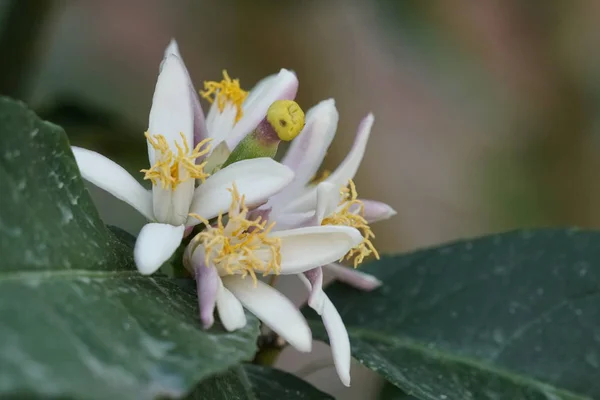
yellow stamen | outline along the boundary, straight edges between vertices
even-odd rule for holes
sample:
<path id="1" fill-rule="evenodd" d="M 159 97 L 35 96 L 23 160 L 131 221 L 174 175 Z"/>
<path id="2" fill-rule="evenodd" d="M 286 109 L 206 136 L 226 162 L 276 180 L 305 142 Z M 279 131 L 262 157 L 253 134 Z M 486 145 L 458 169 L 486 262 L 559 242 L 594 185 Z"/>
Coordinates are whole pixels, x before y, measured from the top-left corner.
<path id="1" fill-rule="evenodd" d="M 210 150 L 210 138 L 202 141 L 191 151 L 184 134 L 180 133 L 182 140 L 183 146 L 176 141 L 174 143 L 177 150 L 176 155 L 171 149 L 166 139 L 163 135 L 150 135 L 149 132 L 144 132 L 148 142 L 155 150 L 155 156 L 156 162 L 148 169 L 140 170 L 145 174 L 143 179 L 150 179 L 155 186 L 160 183 L 163 189 L 168 189 L 175 190 L 179 184 L 190 179 L 200 179 L 203 183 L 209 175 L 204 170 L 206 162 L 196 165 L 195 161 L 199 157 L 206 155 Z"/>
<path id="2" fill-rule="evenodd" d="M 270 106 L 267 112 L 267 120 L 271 126 L 272 126 L 280 140 L 287 141 L 293 140 L 302 130 L 305 124 L 305 114 L 298 104 L 292 100 L 277 100 Z"/>
<path id="3" fill-rule="evenodd" d="M 209 221 L 197 214 L 189 214 L 200 221 L 207 227 L 192 239 L 196 246 L 203 245 L 205 252 L 205 264 L 208 266 L 212 264 L 222 272 L 230 275 L 239 273 L 243 278 L 250 275 L 256 285 L 257 280 L 256 273 L 260 273 L 264 275 L 280 273 L 281 257 L 281 239 L 268 237 L 270 232 L 274 226 L 274 222 L 268 225 L 266 220 L 261 222 L 261 217 L 251 220 L 247 219 L 248 209 L 245 204 L 245 197 L 240 195 L 235 185 L 230 190 L 232 200 L 228 213 L 228 220 L 226 224 L 223 223 L 223 213 L 219 215 L 215 226 L 210 226 Z"/>
<path id="4" fill-rule="evenodd" d="M 362 232 L 363 240 L 360 244 L 349 251 L 340 261 L 344 259 L 349 260 L 354 258 L 354 266 L 355 268 L 364 261 L 365 258 L 372 254 L 378 259 L 380 258 L 378 253 L 371 241 L 375 237 L 364 216 L 364 205 L 361 201 L 357 199 L 357 193 L 355 185 L 353 181 L 349 179 L 349 185 L 341 190 L 342 198 L 337 211 L 322 220 L 322 225 L 340 225 L 353 227 Z"/>
<path id="5" fill-rule="evenodd" d="M 239 79 L 231 79 L 226 70 L 222 71 L 224 79 L 219 82 L 213 81 L 204 81 L 204 90 L 200 91 L 200 95 L 211 103 L 216 100 L 219 109 L 222 113 L 228 102 L 232 103 L 236 108 L 237 112 L 235 122 L 238 122 L 241 118 L 243 114 L 242 105 L 248 94 L 248 92 L 241 89 L 239 82 Z"/>

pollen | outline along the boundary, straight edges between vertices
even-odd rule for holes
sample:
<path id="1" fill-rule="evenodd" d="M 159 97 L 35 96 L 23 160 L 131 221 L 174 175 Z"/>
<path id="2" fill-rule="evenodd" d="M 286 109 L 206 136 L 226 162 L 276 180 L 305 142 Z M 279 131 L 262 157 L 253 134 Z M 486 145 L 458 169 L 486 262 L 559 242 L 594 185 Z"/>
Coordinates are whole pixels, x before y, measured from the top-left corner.
<path id="1" fill-rule="evenodd" d="M 249 275 L 256 286 L 257 280 L 257 273 L 261 273 L 265 276 L 271 274 L 279 275 L 280 271 L 281 259 L 281 239 L 269 237 L 269 233 L 273 229 L 275 222 L 269 223 L 260 217 L 253 219 L 248 219 L 249 211 L 245 204 L 245 197 L 240 195 L 234 183 L 232 188 L 227 190 L 231 193 L 232 201 L 228 211 L 228 219 L 226 223 L 222 222 L 224 218 L 223 213 L 218 216 L 216 224 L 211 227 L 210 222 L 197 214 L 189 214 L 200 221 L 207 227 L 193 239 L 196 246 L 203 245 L 205 252 L 205 262 L 207 266 L 214 265 L 219 271 L 220 275 L 228 275 L 239 274 L 244 278 Z"/>
<path id="2" fill-rule="evenodd" d="M 355 268 L 364 261 L 364 259 L 372 254 L 379 260 L 380 257 L 371 240 L 376 238 L 364 216 L 364 204 L 359 200 L 354 182 L 349 179 L 349 184 L 341 190 L 342 199 L 339 204 L 338 208 L 334 213 L 323 219 L 322 225 L 338 225 L 354 227 L 362 233 L 363 241 L 358 245 L 349 251 L 340 261 L 354 259 L 354 266 Z"/>
<path id="3" fill-rule="evenodd" d="M 179 184 L 190 179 L 200 179 L 203 183 L 209 174 L 203 171 L 207 162 L 196 164 L 196 159 L 205 155 L 210 151 L 210 139 L 206 139 L 197 144 L 195 148 L 191 149 L 184 134 L 180 132 L 182 144 L 175 141 L 176 152 L 174 152 L 163 135 L 150 135 L 149 132 L 144 132 L 148 142 L 155 149 L 156 161 L 149 169 L 140 170 L 145 174 L 144 179 L 151 180 L 153 185 L 160 185 L 164 189 L 168 189 L 175 190 Z"/>
<path id="4" fill-rule="evenodd" d="M 238 122 L 241 118 L 243 114 L 242 105 L 248 94 L 248 92 L 241 89 L 239 79 L 231 79 L 226 70 L 222 70 L 223 78 L 220 82 L 212 81 L 204 81 L 204 90 L 200 91 L 200 95 L 212 104 L 215 100 L 220 111 L 223 112 L 227 104 L 230 103 L 236 107 L 236 117 L 235 122 Z"/>

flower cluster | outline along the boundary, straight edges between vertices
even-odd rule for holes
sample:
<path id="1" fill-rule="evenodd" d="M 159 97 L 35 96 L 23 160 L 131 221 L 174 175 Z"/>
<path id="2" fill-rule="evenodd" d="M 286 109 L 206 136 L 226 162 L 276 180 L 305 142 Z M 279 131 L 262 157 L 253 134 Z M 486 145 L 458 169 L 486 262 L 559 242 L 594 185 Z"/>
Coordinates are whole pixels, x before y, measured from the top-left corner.
<path id="1" fill-rule="evenodd" d="M 84 178 L 134 207 L 150 221 L 142 229 L 135 244 L 134 259 L 141 274 L 152 274 L 171 257 L 186 235 L 195 232 L 184 253 L 183 265 L 196 280 L 201 321 L 206 330 L 213 325 L 215 309 L 224 328 L 231 331 L 246 325 L 244 307 L 299 351 L 310 352 L 312 344 L 312 334 L 304 317 L 288 298 L 261 280 L 259 276 L 292 274 L 298 276 L 309 292 L 309 306 L 321 315 L 329 336 L 337 372 L 345 386 L 350 384 L 350 346 L 347 332 L 340 315 L 322 289 L 324 268 L 328 269 L 336 278 L 364 290 L 372 290 L 381 284 L 376 278 L 336 263 L 344 259 L 353 260 L 355 267 L 369 256 L 380 257 L 372 242 L 374 236 L 369 224 L 392 216 L 396 212 L 386 204 L 359 198 L 353 179 L 362 159 L 373 122 L 371 113 L 360 123 L 354 146 L 338 168 L 318 181 L 314 180 L 337 129 L 338 115 L 333 99 L 316 105 L 305 114 L 294 100 L 299 85 L 295 74 L 285 69 L 260 81 L 252 90 L 246 91 L 224 71 L 222 81 L 205 82 L 200 95 L 213 104 L 205 119 L 199 100 L 174 40 L 167 48 L 159 73 L 145 136 L 148 148 L 149 168 L 140 170 L 153 189 L 147 190 L 119 165 L 95 152 L 73 147 L 75 157 Z M 273 160 L 281 141 L 292 141 L 287 153 L 280 163 Z"/>

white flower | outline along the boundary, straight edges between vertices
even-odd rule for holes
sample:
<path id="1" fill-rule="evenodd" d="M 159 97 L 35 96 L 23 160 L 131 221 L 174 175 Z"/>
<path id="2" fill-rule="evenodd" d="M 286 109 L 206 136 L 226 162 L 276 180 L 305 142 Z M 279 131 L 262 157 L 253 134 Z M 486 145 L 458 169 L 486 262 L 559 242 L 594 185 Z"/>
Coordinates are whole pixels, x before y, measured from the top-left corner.
<path id="1" fill-rule="evenodd" d="M 338 114 L 333 100 L 326 100 L 311 109 L 306 115 L 306 126 L 293 143 L 281 163 L 295 171 L 295 177 L 291 184 L 270 199 L 268 203 L 260 208 L 270 221 L 274 221 L 276 229 L 324 226 L 343 226 L 354 227 L 362 233 L 363 239 L 344 256 L 348 259 L 354 258 L 355 267 L 370 255 L 379 256 L 371 241 L 374 236 L 368 223 L 389 218 L 397 213 L 389 205 L 376 201 L 359 199 L 353 181 L 363 157 L 374 119 L 371 113 L 361 121 L 354 144 L 348 155 L 334 172 L 324 177 L 320 183 L 312 184 L 313 178 L 317 173 L 336 132 L 338 120 Z M 330 340 L 336 370 L 342 382 L 349 387 L 350 381 L 350 346 L 347 332 L 339 314 L 323 290 L 323 274 L 321 266 L 297 275 L 310 292 L 308 305 L 321 315 Z M 338 279 L 363 290 L 372 290 L 380 286 L 381 282 L 373 276 L 353 270 L 336 263 L 322 265 Z"/>
<path id="2" fill-rule="evenodd" d="M 279 73 L 267 77 L 258 82 L 249 92 L 243 90 L 238 79 L 231 79 L 224 69 L 221 82 L 211 81 L 204 82 L 204 89 L 200 94 L 212 104 L 206 118 L 205 128 L 196 130 L 195 134 L 198 142 L 210 137 L 212 146 L 211 153 L 215 153 L 213 159 L 208 161 L 209 165 L 220 165 L 240 141 L 264 119 L 270 106 L 277 100 L 294 100 L 298 89 L 298 79 L 294 73 L 282 68 Z M 174 55 L 180 57 L 177 43 L 173 40 L 166 49 L 165 56 Z M 195 90 L 191 87 L 195 96 Z"/>
<path id="3" fill-rule="evenodd" d="M 361 262 L 365 256 L 377 253 L 371 243 L 373 235 L 368 224 L 394 216 L 396 212 L 387 204 L 372 200 L 359 199 L 352 181 L 361 163 L 374 119 L 370 113 L 360 123 L 354 144 L 348 155 L 334 172 L 324 177 L 319 185 L 310 183 L 317 173 L 336 132 L 338 121 L 338 114 L 333 100 L 329 99 L 318 104 L 307 112 L 305 128 L 291 145 L 282 163 L 295 171 L 295 177 L 291 184 L 270 199 L 268 203 L 261 208 L 269 213 L 269 219 L 277 222 L 278 229 L 326 224 L 338 224 L 354 226 L 362 231 L 365 239 L 348 257 L 356 256 L 355 265 Z M 376 277 L 333 263 L 325 266 L 336 278 L 364 290 L 372 290 L 382 284 Z M 314 281 L 310 302 L 311 306 L 319 303 L 316 297 L 321 290 L 321 286 L 318 281 Z"/>
<path id="4" fill-rule="evenodd" d="M 311 350 L 312 336 L 306 321 L 293 303 L 275 289 L 257 279 L 257 275 L 286 274 L 298 274 L 338 259 L 362 241 L 361 233 L 354 228 L 339 226 L 325 226 L 309 227 L 273 232 L 273 224 L 259 217 L 251 218 L 243 198 L 234 185 L 231 191 L 231 203 L 225 224 L 221 214 L 213 227 L 204 218 L 197 216 L 207 227 L 192 239 L 184 254 L 184 265 L 196 277 L 201 319 L 205 328 L 212 326 L 215 306 L 225 328 L 230 331 L 243 327 L 246 323 L 242 305 L 254 314 L 289 343 L 300 351 L 307 352 Z M 329 306 L 324 307 L 330 312 Z"/>
<path id="5" fill-rule="evenodd" d="M 145 173 L 144 179 L 152 181 L 152 190 L 148 191 L 122 167 L 98 153 L 76 147 L 72 148 L 82 175 L 85 179 L 131 205 L 152 222 L 143 227 L 136 242 L 134 256 L 138 268 L 142 274 L 152 274 L 172 255 L 179 245 L 187 227 L 197 224 L 196 220 L 188 217 L 190 213 L 198 214 L 207 219 L 211 219 L 228 208 L 230 202 L 228 189 L 235 182 L 250 206 L 258 206 L 294 179 L 291 170 L 267 157 L 240 161 L 220 170 L 207 169 L 207 158 L 218 136 L 228 136 L 233 143 L 254 128 L 265 116 L 268 106 L 263 106 L 274 97 L 273 90 L 264 91 L 266 83 L 259 84 L 252 95 L 252 104 L 243 107 L 245 118 L 228 120 L 226 113 L 231 107 L 229 94 L 220 96 L 226 107 L 224 111 L 214 116 L 205 124 L 203 113 L 186 68 L 178 52 L 176 43 L 172 42 L 168 47 L 161 65 L 151 108 L 146 136 L 150 168 L 141 171 Z M 271 83 L 274 78 L 267 78 Z"/>

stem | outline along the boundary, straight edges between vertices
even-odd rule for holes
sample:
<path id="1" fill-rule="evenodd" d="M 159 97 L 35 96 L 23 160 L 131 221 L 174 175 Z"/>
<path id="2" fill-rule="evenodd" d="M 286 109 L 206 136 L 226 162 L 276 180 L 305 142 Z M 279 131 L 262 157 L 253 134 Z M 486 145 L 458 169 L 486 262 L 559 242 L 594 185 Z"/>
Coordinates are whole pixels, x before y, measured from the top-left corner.
<path id="1" fill-rule="evenodd" d="M 288 344 L 274 332 L 269 332 L 269 333 L 261 335 L 258 340 L 258 344 L 259 350 L 256 354 L 254 359 L 251 363 L 265 366 L 272 366 L 276 361 L 283 349 Z"/>

